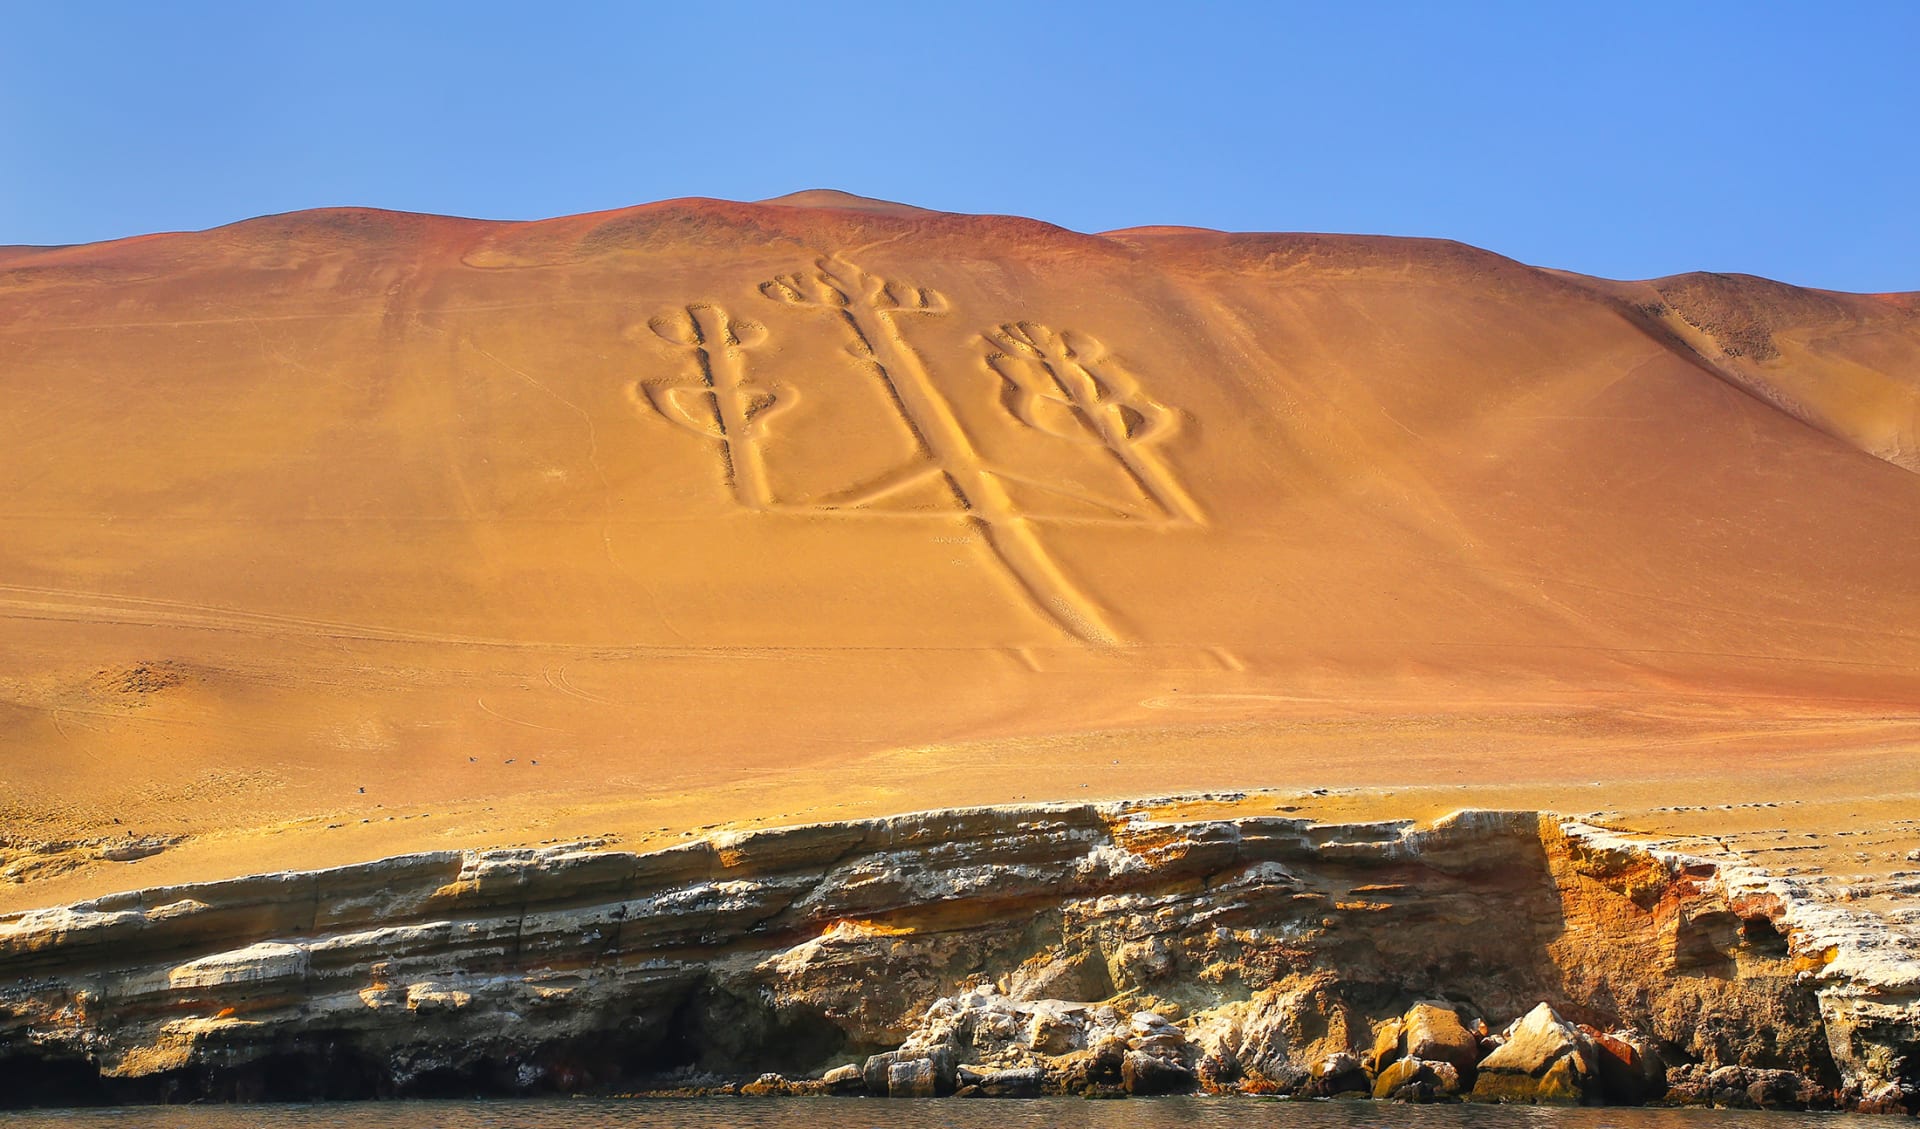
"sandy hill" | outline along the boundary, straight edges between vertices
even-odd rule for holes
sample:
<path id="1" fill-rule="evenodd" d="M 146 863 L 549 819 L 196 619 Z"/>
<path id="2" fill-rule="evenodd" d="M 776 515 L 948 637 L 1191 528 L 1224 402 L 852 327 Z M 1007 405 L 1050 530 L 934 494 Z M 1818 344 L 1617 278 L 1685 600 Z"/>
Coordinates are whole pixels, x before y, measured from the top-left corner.
<path id="1" fill-rule="evenodd" d="M 0 249 L 0 858 L 0 907 L 161 880 L 354 859 L 405 849 L 615 833 L 630 843 L 719 822 L 1203 787 L 1528 789 L 1557 802 L 1602 782 L 1642 806 L 1687 794 L 1910 796 L 1920 749 L 1920 295 L 1840 295 L 1725 274 L 1618 283 L 1536 268 L 1445 241 L 1152 228 L 1083 236 L 1031 220 L 947 214 L 816 191 L 756 205 L 689 199 L 525 224 L 339 208 L 81 247 Z"/>

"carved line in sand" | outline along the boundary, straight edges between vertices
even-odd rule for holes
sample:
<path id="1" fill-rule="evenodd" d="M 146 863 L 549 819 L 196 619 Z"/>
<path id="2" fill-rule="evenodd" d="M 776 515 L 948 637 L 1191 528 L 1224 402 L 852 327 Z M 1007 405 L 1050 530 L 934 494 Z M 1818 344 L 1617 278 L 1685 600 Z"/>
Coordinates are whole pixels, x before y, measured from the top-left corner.
<path id="1" fill-rule="evenodd" d="M 1056 330 L 1036 322 L 1007 323 L 983 337 L 989 350 L 985 362 L 1004 381 L 1003 402 L 1015 418 L 1040 431 L 1074 443 L 1103 447 L 1120 463 L 1141 493 L 1175 524 L 1202 524 L 1200 508 L 1150 446 L 1174 433 L 1179 415 L 1143 392 L 1137 379 L 1114 362 L 1097 340 L 1076 331 Z"/>
<path id="2" fill-rule="evenodd" d="M 643 382 L 637 391 L 660 416 L 719 444 L 724 477 L 743 505 L 763 511 L 773 507 L 761 445 L 768 418 L 795 401 L 794 389 L 759 385 L 747 378 L 743 353 L 764 341 L 766 329 L 754 322 L 735 319 L 717 304 L 697 303 L 651 318 L 647 326 L 660 339 L 687 352 L 692 362 L 697 384 L 674 379 Z"/>
<path id="3" fill-rule="evenodd" d="M 790 386 L 757 384 L 746 372 L 745 353 L 765 339 L 765 327 L 733 318 L 717 305 L 697 303 L 654 318 L 647 324 L 655 335 L 690 354 L 696 381 L 649 381 L 638 386 L 644 401 L 661 416 L 720 444 L 725 479 L 739 502 L 750 509 L 824 513 L 874 512 L 886 499 L 933 480 L 941 483 L 957 511 L 977 526 L 1003 569 L 1043 615 L 1076 639 L 1101 645 L 1121 642 L 1111 614 L 1074 582 L 1046 548 L 1033 517 L 1007 491 L 1011 480 L 1080 498 L 1057 484 L 1032 481 L 991 465 L 902 327 L 913 316 L 944 316 L 950 306 L 940 293 L 867 272 L 848 262 L 822 259 L 808 270 L 778 276 L 760 285 L 761 295 L 788 308 L 832 317 L 845 329 L 847 353 L 873 377 L 911 439 L 915 454 L 906 465 L 820 500 L 784 503 L 773 497 L 764 466 L 765 421 L 796 398 Z M 986 335 L 986 364 L 1003 382 L 1001 400 L 1012 419 L 1059 439 L 1106 449 L 1138 488 L 1149 512 L 1121 512 L 1130 524 L 1195 525 L 1203 521 L 1199 507 L 1149 446 L 1174 431 L 1176 414 L 1153 399 L 1089 337 L 1016 321 Z"/>

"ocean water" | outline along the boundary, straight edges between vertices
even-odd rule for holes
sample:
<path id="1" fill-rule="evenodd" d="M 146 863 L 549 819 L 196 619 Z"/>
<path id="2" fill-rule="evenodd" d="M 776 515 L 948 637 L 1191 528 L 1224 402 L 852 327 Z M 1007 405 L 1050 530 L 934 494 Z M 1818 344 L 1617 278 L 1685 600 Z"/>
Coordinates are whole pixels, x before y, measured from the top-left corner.
<path id="1" fill-rule="evenodd" d="M 1815 1125 L 1837 1129 L 1836 1114 L 1637 1108 L 1571 1109 L 1470 1105 L 1412 1106 L 1368 1102 L 1280 1101 L 1242 1097 L 1210 1097 L 1092 1101 L 1083 1099 L 989 1100 L 785 1099 L 767 1098 L 421 1101 L 288 1105 L 178 1106 L 0 1112 L 0 1124 L 63 1129 L 598 1129 L 1111 1129 L 1562 1129 L 1795 1129 Z"/>

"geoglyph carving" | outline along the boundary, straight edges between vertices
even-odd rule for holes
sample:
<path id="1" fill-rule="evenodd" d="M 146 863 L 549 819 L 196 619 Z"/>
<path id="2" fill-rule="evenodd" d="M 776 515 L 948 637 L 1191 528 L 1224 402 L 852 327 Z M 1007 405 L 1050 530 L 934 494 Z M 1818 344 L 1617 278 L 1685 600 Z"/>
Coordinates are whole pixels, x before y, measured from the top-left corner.
<path id="1" fill-rule="evenodd" d="M 766 330 L 756 323 L 735 319 L 717 304 L 694 304 L 651 318 L 647 326 L 658 338 L 687 352 L 693 364 L 691 384 L 683 379 L 648 381 L 640 386 L 645 399 L 663 418 L 719 443 L 727 481 L 742 504 L 761 511 L 773 506 L 760 442 L 767 420 L 776 410 L 791 403 L 791 391 L 756 384 L 745 375 L 743 353 L 765 340 Z"/>
<path id="2" fill-rule="evenodd" d="M 1067 441 L 1105 448 L 1126 470 L 1143 495 L 1170 520 L 1197 524 L 1203 520 L 1198 506 L 1151 447 L 1176 429 L 1177 414 L 1144 394 L 1137 380 L 1110 358 L 1092 336 L 1027 322 L 1004 324 L 985 336 L 989 351 L 985 362 L 1005 383 L 1004 403 L 1013 415 L 1030 426 Z"/>
<path id="3" fill-rule="evenodd" d="M 1036 480 L 984 455 L 969 418 L 904 331 L 914 319 L 948 316 L 951 304 L 938 291 L 873 274 L 840 259 L 820 259 L 809 269 L 776 276 L 758 286 L 762 297 L 794 313 L 830 319 L 839 329 L 845 353 L 875 386 L 910 439 L 911 457 L 883 474 L 804 501 L 782 500 L 771 487 L 766 461 L 779 453 L 765 425 L 800 395 L 793 385 L 766 382 L 748 371 L 747 354 L 767 339 L 768 329 L 711 303 L 696 303 L 660 314 L 647 323 L 654 336 L 686 354 L 690 362 L 679 375 L 641 382 L 639 396 L 658 415 L 717 444 L 726 483 L 741 506 L 761 511 L 932 517 L 940 511 L 893 506 L 908 495 L 921 500 L 936 485 L 950 515 L 970 521 L 980 532 L 996 561 L 1036 610 L 1074 638 L 1099 645 L 1122 642 L 1112 615 L 1070 577 L 1043 541 L 1039 523 L 1097 519 L 1030 512 L 1009 488 L 1021 484 L 1073 497 L 1070 485 Z M 1099 453 L 1122 469 L 1135 498 L 1089 502 L 1110 520 L 1163 527 L 1202 524 L 1200 509 L 1154 447 L 1176 429 L 1178 414 L 1145 394 L 1138 381 L 1088 335 L 1015 320 L 983 334 L 982 362 L 998 382 L 998 403 L 1006 423 Z"/>

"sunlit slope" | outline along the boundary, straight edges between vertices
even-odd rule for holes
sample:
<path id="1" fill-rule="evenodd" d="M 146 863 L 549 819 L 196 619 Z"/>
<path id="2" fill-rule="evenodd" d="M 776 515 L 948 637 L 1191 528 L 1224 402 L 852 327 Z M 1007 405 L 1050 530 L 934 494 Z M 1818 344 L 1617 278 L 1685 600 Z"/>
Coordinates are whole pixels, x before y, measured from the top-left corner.
<path id="1" fill-rule="evenodd" d="M 1602 697 L 1625 716 L 1703 709 L 1907 717 L 1920 699 L 1920 476 L 1914 468 L 1920 327 L 1912 297 L 1837 296 L 1715 275 L 1625 285 L 1536 270 L 1455 243 L 1146 229 L 1089 237 L 1020 219 L 952 216 L 812 193 L 764 206 L 688 200 L 520 225 L 338 209 L 76 248 L 0 251 L 0 801 L 20 827 L 210 827 L 355 809 L 362 795 L 466 805 L 519 796 L 635 796 L 832 771 L 858 755 L 1045 736 L 1071 757 L 1079 734 L 1136 735 L 1145 759 L 1169 731 L 1248 724 L 1237 757 L 1256 775 L 1281 763 L 1288 719 L 1524 716 Z"/>

